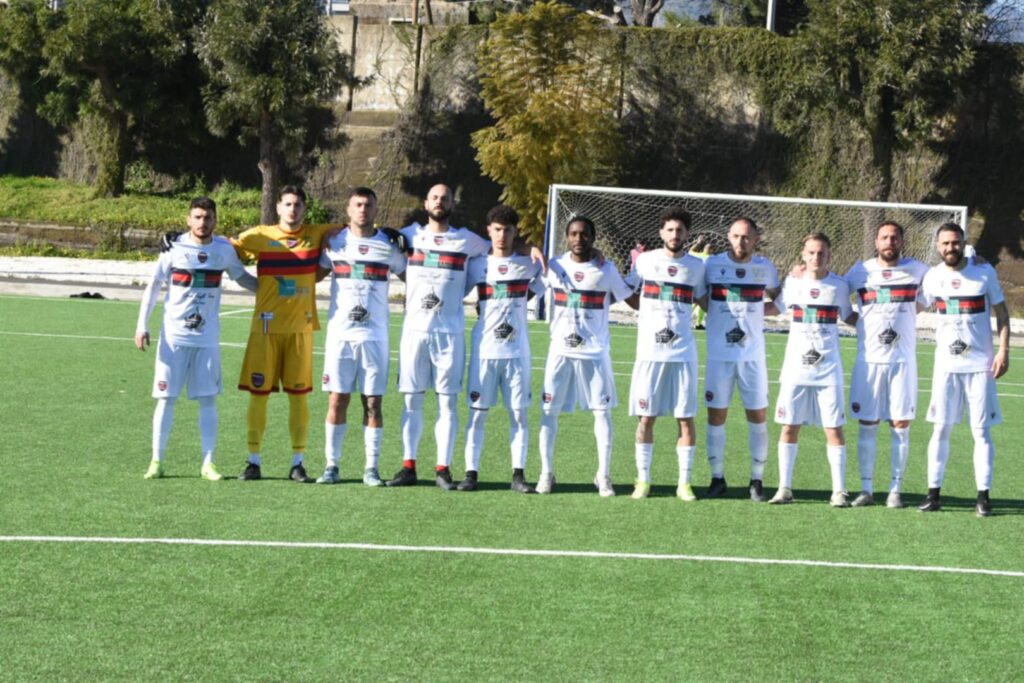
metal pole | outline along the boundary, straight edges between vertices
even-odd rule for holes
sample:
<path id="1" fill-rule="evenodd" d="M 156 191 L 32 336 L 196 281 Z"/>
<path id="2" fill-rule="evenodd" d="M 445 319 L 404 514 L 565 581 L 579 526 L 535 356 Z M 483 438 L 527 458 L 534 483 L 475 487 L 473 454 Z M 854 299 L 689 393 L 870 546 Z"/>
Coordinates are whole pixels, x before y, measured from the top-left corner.
<path id="1" fill-rule="evenodd" d="M 775 32 L 776 4 L 776 0 L 768 0 L 767 5 L 767 10 L 766 29 L 770 32 Z"/>

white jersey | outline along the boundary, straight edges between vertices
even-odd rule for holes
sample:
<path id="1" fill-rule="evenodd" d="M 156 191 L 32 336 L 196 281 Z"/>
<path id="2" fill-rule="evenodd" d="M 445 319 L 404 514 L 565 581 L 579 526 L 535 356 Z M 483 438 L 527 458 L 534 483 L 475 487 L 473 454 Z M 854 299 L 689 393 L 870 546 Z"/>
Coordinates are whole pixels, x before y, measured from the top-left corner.
<path id="1" fill-rule="evenodd" d="M 188 232 L 178 237 L 169 250 L 160 254 L 153 276 L 152 286 L 158 291 L 165 281 L 169 284 L 163 302 L 161 337 L 176 346 L 210 347 L 219 345 L 220 329 L 219 319 L 222 276 L 225 270 L 235 280 L 247 273 L 231 243 L 225 238 L 216 235 L 210 244 L 202 245 L 194 242 Z M 149 310 L 145 304 L 141 307 L 137 330 L 145 330 Z"/>
<path id="2" fill-rule="evenodd" d="M 852 315 L 849 286 L 844 279 L 830 272 L 821 280 L 787 277 L 776 303 L 780 310 L 789 310 L 792 316 L 780 382 L 790 385 L 825 386 L 844 384 L 837 323 Z"/>
<path id="3" fill-rule="evenodd" d="M 467 286 L 477 288 L 479 307 L 479 317 L 472 331 L 472 356 L 482 360 L 518 358 L 530 359 L 527 310 L 528 293 L 544 294 L 544 286 L 540 276 L 542 272 L 542 265 L 533 263 L 528 256 L 514 255 L 507 257 L 491 255 L 474 258 L 468 263 Z"/>
<path id="4" fill-rule="evenodd" d="M 617 300 L 626 300 L 634 291 L 626 285 L 614 264 L 607 260 L 599 268 L 594 262 L 576 263 L 567 253 L 550 261 L 548 271 L 544 278 L 553 295 L 549 355 L 559 355 L 571 358 L 595 359 L 607 355 L 610 347 L 608 312 L 612 295 Z"/>
<path id="5" fill-rule="evenodd" d="M 627 285 L 639 291 L 640 298 L 636 357 L 637 361 L 678 362 L 697 362 L 697 351 L 691 323 L 693 302 L 706 293 L 704 261 L 692 255 L 686 254 L 674 259 L 663 248 L 640 254 L 626 280 Z"/>
<path id="6" fill-rule="evenodd" d="M 385 234 L 379 231 L 369 238 L 358 237 L 347 227 L 330 239 L 322 251 L 319 266 L 331 270 L 331 289 L 327 331 L 328 341 L 388 341 L 388 297 L 390 273 L 402 273 L 406 266 L 406 257 L 390 242 Z"/>
<path id="7" fill-rule="evenodd" d="M 915 351 L 917 303 L 923 302 L 920 285 L 929 266 L 913 258 L 903 258 L 894 266 L 886 266 L 874 258 L 867 261 L 858 261 L 845 276 L 856 301 L 856 309 L 860 315 L 857 325 L 857 348 L 858 358 L 870 363 L 890 364 L 895 363 L 916 362 Z"/>
<path id="8" fill-rule="evenodd" d="M 766 290 L 778 288 L 779 284 L 778 273 L 771 261 L 759 255 L 753 255 L 748 263 L 737 263 L 731 257 L 729 251 L 708 257 L 705 268 L 708 296 L 708 305 L 706 321 L 707 359 L 733 362 L 748 361 L 763 361 L 765 356 L 764 333 L 764 298 Z"/>
<path id="9" fill-rule="evenodd" d="M 1004 297 L 993 267 L 988 264 L 978 265 L 971 261 L 961 270 L 954 270 L 943 264 L 932 267 L 925 276 L 922 289 L 926 305 L 935 305 L 939 315 L 936 336 L 935 369 L 950 373 L 984 372 L 989 370 L 994 357 L 993 340 L 990 319 L 991 307 L 1002 302 Z"/>
<path id="10" fill-rule="evenodd" d="M 464 335 L 465 320 L 463 302 L 468 290 L 466 283 L 466 269 L 469 258 L 486 254 L 491 244 L 466 228 L 451 228 L 445 233 L 433 233 L 426 227 L 415 224 L 401 229 L 409 243 L 411 251 L 408 259 L 406 279 L 406 307 L 403 330 L 422 332 L 441 332 Z"/>

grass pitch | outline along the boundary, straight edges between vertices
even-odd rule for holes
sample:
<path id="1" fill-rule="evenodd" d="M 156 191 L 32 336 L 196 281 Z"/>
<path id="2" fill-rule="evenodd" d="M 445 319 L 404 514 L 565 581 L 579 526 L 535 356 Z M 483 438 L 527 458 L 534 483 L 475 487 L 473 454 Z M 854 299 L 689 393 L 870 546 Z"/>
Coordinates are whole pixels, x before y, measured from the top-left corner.
<path id="1" fill-rule="evenodd" d="M 243 546 L 10 541 L 0 543 L 0 680 L 118 679 L 369 680 L 531 679 L 852 680 L 1007 680 L 1019 677 L 1024 577 L 913 571 L 898 567 L 978 568 L 1021 573 L 1024 466 L 1016 456 L 1024 442 L 1024 387 L 1018 367 L 1024 353 L 1011 351 L 1011 372 L 999 384 L 1005 424 L 995 428 L 996 457 L 993 518 L 975 519 L 971 441 L 966 427 L 955 430 L 941 514 L 883 509 L 832 510 L 827 504 L 829 479 L 821 430 L 804 429 L 795 478 L 797 505 L 772 507 L 747 501 L 746 428 L 737 402 L 730 413 L 727 453 L 728 498 L 687 504 L 673 498 L 676 475 L 673 420 L 657 424 L 652 499 L 632 501 L 634 423 L 623 404 L 615 412 L 614 477 L 620 496 L 601 500 L 590 483 L 596 464 L 591 418 L 586 412 L 562 416 L 557 446 L 558 487 L 552 497 L 510 493 L 507 420 L 501 409 L 491 415 L 481 469 L 482 490 L 471 494 L 439 491 L 431 485 L 433 401 L 428 398 L 421 471 L 428 482 L 410 489 L 374 490 L 361 486 L 362 440 L 358 427 L 347 436 L 340 487 L 300 486 L 285 480 L 290 462 L 285 398 L 272 397 L 262 482 L 201 481 L 195 405 L 179 400 L 163 481 L 142 481 L 149 454 L 153 353 L 133 349 L 137 303 L 1 297 L 0 302 L 0 405 L 2 409 L 0 535 L 7 537 L 97 537 L 361 544 L 369 546 Z M 230 476 L 244 465 L 246 397 L 233 389 L 250 321 L 245 310 L 225 309 L 222 349 L 226 391 L 220 402 L 219 469 Z M 914 505 L 925 491 L 925 448 L 931 427 L 921 419 L 913 424 L 905 500 Z M 621 403 L 626 400 L 635 341 L 633 328 L 614 328 L 612 349 Z M 386 396 L 382 475 L 400 466 L 399 396 Z M 313 393 L 307 466 L 312 474 L 322 467 L 324 395 Z M 548 330 L 533 327 L 534 393 L 538 395 Z M 426 552 L 424 548 L 552 550 L 549 556 Z M 884 492 L 888 479 L 888 433 L 881 429 L 875 488 Z M 922 410 L 928 401 L 932 346 L 919 347 Z M 786 337 L 768 337 L 769 377 L 777 379 Z M 702 411 L 698 416 L 697 493 L 707 482 Z M 854 423 L 847 426 L 849 490 L 858 489 Z M 766 487 L 775 490 L 777 425 L 771 424 Z M 536 479 L 538 407 L 532 408 L 529 478 Z M 817 566 L 726 560 L 818 560 Z M 456 477 L 463 473 L 461 438 L 454 458 Z M 399 316 L 393 316 L 392 348 L 397 349 Z M 704 560 L 658 559 L 658 555 L 700 557 Z M 843 342 L 852 368 L 853 339 Z M 571 550 L 616 554 L 572 556 Z M 880 565 L 872 570 L 841 563 Z"/>

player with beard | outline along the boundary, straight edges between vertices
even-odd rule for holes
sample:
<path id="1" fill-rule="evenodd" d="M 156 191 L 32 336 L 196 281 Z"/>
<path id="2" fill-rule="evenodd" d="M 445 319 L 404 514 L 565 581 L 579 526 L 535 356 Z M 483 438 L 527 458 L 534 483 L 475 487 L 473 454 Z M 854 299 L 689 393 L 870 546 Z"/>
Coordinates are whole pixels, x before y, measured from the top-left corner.
<path id="1" fill-rule="evenodd" d="M 596 229 L 592 219 L 577 215 L 565 226 L 569 251 L 551 262 L 544 281 L 553 294 L 554 303 L 550 327 L 551 338 L 544 375 L 539 446 L 542 463 L 537 488 L 538 493 L 551 494 L 556 481 L 553 465 L 554 447 L 560 412 L 573 412 L 577 404 L 594 414 L 594 429 L 598 453 L 598 469 L 594 482 L 602 498 L 616 495 L 610 477 L 612 434 L 610 410 L 618 404 L 609 351 L 608 309 L 613 300 L 625 300 L 633 294 L 611 262 L 601 259 L 594 247 Z"/>
<path id="2" fill-rule="evenodd" d="M 964 231 L 956 223 L 946 223 L 939 227 L 936 236 L 937 250 L 943 262 L 931 268 L 924 277 L 922 288 L 925 304 L 936 307 L 938 319 L 932 393 L 927 418 L 934 426 L 928 449 L 928 495 L 918 509 L 924 513 L 941 510 L 940 491 L 949 454 L 951 433 L 966 408 L 974 443 L 973 457 L 977 492 L 975 513 L 983 518 L 991 514 L 990 492 L 994 457 L 991 428 L 1002 421 L 995 381 L 1007 372 L 1009 365 L 1009 313 L 994 268 L 988 264 L 980 264 L 964 257 Z M 990 317 L 995 314 L 1000 348 L 994 353 Z"/>
<path id="3" fill-rule="evenodd" d="M 492 247 L 488 255 L 470 260 L 467 278 L 468 286 L 477 288 L 479 317 L 472 331 L 468 383 L 469 423 L 467 427 L 465 449 L 466 477 L 458 486 L 459 491 L 471 491 L 477 488 L 480 458 L 484 442 L 484 429 L 490 408 L 497 404 L 499 390 L 509 415 L 512 468 L 511 490 L 523 493 L 535 493 L 534 489 L 526 483 L 524 471 L 528 450 L 527 411 L 531 403 L 531 356 L 526 302 L 535 294 L 543 294 L 542 267 L 514 251 L 519 219 L 517 212 L 509 206 L 499 204 L 487 213 L 487 228 Z"/>
<path id="4" fill-rule="evenodd" d="M 417 482 L 416 465 L 419 444 L 423 429 L 423 403 L 426 390 L 433 388 L 438 400 L 438 415 L 435 427 L 435 438 L 437 446 L 436 485 L 445 490 L 455 490 L 450 468 L 458 426 L 457 395 L 461 391 L 465 364 L 465 321 L 463 300 L 468 292 L 466 267 L 469 259 L 487 254 L 491 244 L 466 228 L 454 228 L 449 223 L 455 204 L 452 189 L 442 183 L 430 188 L 423 203 L 429 220 L 426 226 L 414 224 L 401 229 L 410 250 L 406 275 L 406 309 L 401 336 L 399 362 L 399 390 L 404 396 L 404 408 L 402 416 L 403 466 L 386 485 L 391 486 L 413 485 Z M 516 253 L 527 253 L 543 263 L 539 250 L 520 247 Z"/>
<path id="5" fill-rule="evenodd" d="M 901 488 L 909 450 L 909 426 L 916 413 L 917 396 L 916 331 L 917 311 L 923 308 L 919 287 L 929 267 L 918 259 L 901 257 L 904 241 L 904 228 L 896 222 L 886 220 L 877 227 L 875 241 L 877 257 L 856 263 L 845 276 L 854 296 L 859 318 L 857 326 L 857 354 L 852 373 L 849 400 L 851 413 L 860 420 L 857 447 L 861 491 L 852 504 L 855 508 L 874 504 L 873 481 L 879 420 L 888 420 L 891 430 L 891 476 L 886 504 L 890 508 L 902 508 Z"/>
<path id="6" fill-rule="evenodd" d="M 708 296 L 707 313 L 705 399 L 707 410 L 706 448 L 712 479 L 704 497 L 713 498 L 722 496 L 727 490 L 725 478 L 726 420 L 734 388 L 738 387 L 748 423 L 748 443 L 751 465 L 749 495 L 753 501 L 764 501 L 763 474 L 768 452 L 768 432 L 767 428 L 768 386 L 764 332 L 765 298 L 774 299 L 779 289 L 778 273 L 771 261 L 755 253 L 761 232 L 751 218 L 737 218 L 726 233 L 731 249 L 707 258 L 705 268 Z"/>
<path id="7" fill-rule="evenodd" d="M 653 451 L 654 424 L 659 415 L 674 415 L 678 424 L 676 450 L 679 467 L 677 497 L 687 501 L 696 500 L 690 482 L 695 446 L 694 416 L 696 412 L 698 377 L 696 344 L 691 321 L 694 301 L 705 299 L 705 262 L 684 251 L 691 222 L 691 214 L 680 208 L 668 208 L 660 215 L 663 248 L 639 255 L 626 283 L 637 291 L 626 303 L 639 310 L 636 357 L 630 388 L 629 413 L 639 418 L 636 434 L 635 454 L 638 475 L 632 498 L 641 499 L 649 496 L 651 487 L 650 471 Z"/>
<path id="8" fill-rule="evenodd" d="M 788 310 L 792 316 L 781 375 L 775 420 L 783 426 L 778 447 L 780 482 L 777 492 L 769 502 L 773 504 L 793 503 L 792 480 L 801 426 L 809 424 L 824 427 L 832 482 L 831 506 L 840 508 L 849 506 L 845 485 L 845 442 L 842 427 L 845 421 L 843 394 L 844 377 L 837 325 L 840 320 L 853 324 L 858 316 L 851 307 L 849 286 L 844 279 L 830 272 L 831 244 L 826 234 L 816 232 L 805 236 L 801 256 L 805 268 L 801 276 L 789 275 L 777 299 L 766 307 L 769 313 Z"/>
<path id="9" fill-rule="evenodd" d="M 332 484 L 340 482 L 338 466 L 347 429 L 347 411 L 352 392 L 358 389 L 362 399 L 365 455 L 363 483 L 369 486 L 383 486 L 377 470 L 383 430 L 382 397 L 387 385 L 389 366 L 389 276 L 392 272 L 402 278 L 406 265 L 406 254 L 385 232 L 374 227 L 377 210 L 377 196 L 371 188 L 357 187 L 351 191 L 347 204 L 348 227 L 329 239 L 323 250 L 318 269 L 320 278 L 331 272 L 331 295 L 328 319 L 322 385 L 324 391 L 329 392 L 325 431 L 325 471 L 316 483 Z"/>

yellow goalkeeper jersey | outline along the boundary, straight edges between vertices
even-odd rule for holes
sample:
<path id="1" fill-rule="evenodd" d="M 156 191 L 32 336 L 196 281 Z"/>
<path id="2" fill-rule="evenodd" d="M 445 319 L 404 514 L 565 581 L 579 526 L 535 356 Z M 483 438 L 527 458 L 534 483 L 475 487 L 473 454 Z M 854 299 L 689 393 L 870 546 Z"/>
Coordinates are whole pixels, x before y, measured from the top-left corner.
<path id="1" fill-rule="evenodd" d="M 294 232 L 287 232 L 277 225 L 260 225 L 245 231 L 232 240 L 237 252 L 244 262 L 256 262 L 258 283 L 255 308 L 252 321 L 251 331 L 276 334 L 310 332 L 319 329 L 315 298 L 316 273 L 321 251 L 321 244 L 324 234 L 340 225 L 302 225 Z"/>

